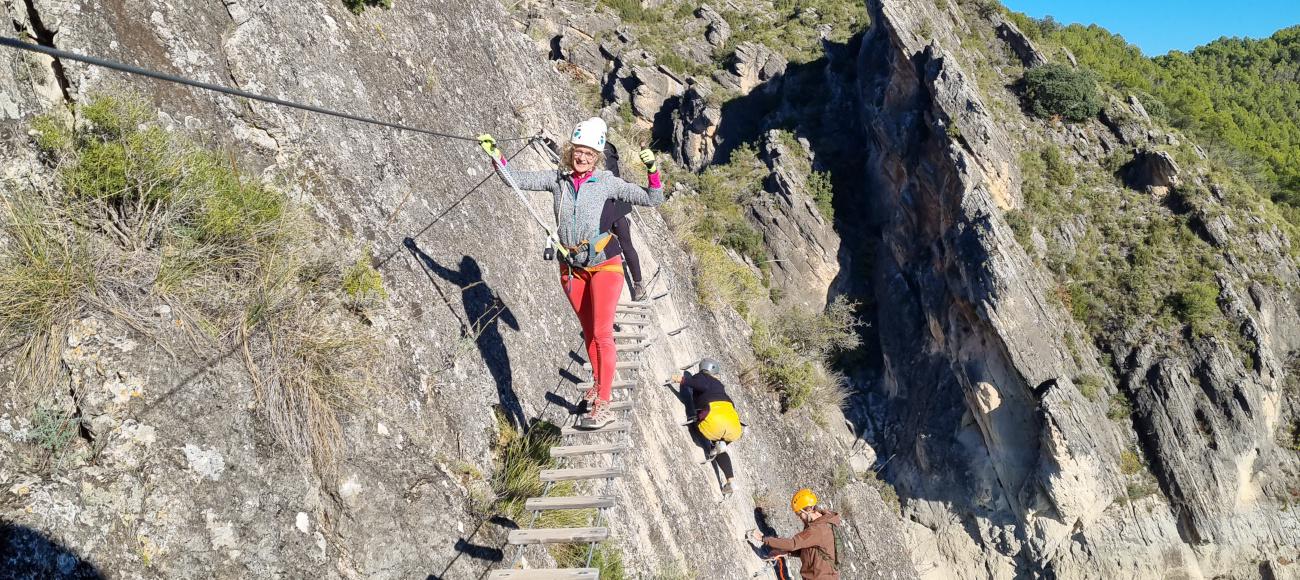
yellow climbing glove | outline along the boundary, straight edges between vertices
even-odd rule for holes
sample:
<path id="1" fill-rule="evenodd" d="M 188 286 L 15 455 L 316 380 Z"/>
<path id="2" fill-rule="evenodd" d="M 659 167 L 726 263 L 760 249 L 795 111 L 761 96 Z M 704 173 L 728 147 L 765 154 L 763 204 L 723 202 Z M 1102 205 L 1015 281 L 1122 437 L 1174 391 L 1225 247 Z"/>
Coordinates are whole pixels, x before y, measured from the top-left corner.
<path id="1" fill-rule="evenodd" d="M 651 149 L 644 149 L 639 152 L 639 159 L 646 167 L 647 173 L 654 173 L 658 171 L 655 154 Z"/>
<path id="2" fill-rule="evenodd" d="M 500 149 L 498 148 L 494 138 L 489 134 L 483 134 L 477 137 L 480 145 L 486 153 L 490 155 L 494 160 L 499 160 L 501 157 Z"/>

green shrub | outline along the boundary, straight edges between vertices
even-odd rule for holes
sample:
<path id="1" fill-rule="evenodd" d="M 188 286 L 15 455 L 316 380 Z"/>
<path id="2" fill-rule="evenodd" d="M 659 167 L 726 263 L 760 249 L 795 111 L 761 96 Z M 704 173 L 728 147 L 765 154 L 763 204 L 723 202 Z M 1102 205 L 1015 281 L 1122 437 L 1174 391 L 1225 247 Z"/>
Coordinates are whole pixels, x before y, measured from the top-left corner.
<path id="1" fill-rule="evenodd" d="M 1048 183 L 1060 187 L 1068 187 L 1074 184 L 1076 177 L 1073 167 L 1063 160 L 1058 148 L 1053 145 L 1049 145 L 1043 148 L 1041 155 L 1044 163 L 1045 175 Z"/>
<path id="2" fill-rule="evenodd" d="M 1142 471 L 1143 465 L 1138 455 L 1133 450 L 1125 450 L 1121 452 L 1120 461 L 1120 469 L 1121 473 L 1127 476 L 1131 476 L 1137 474 Z"/>
<path id="3" fill-rule="evenodd" d="M 809 175 L 808 182 L 809 191 L 821 216 L 829 222 L 834 222 L 833 193 L 833 188 L 829 171 L 814 171 Z"/>
<path id="4" fill-rule="evenodd" d="M 561 436 L 559 428 L 548 421 L 537 421 L 524 433 L 513 425 L 506 415 L 498 409 L 496 413 L 497 423 L 497 432 L 493 447 L 497 468 L 489 481 L 497 497 L 497 510 L 518 521 L 524 513 L 524 502 L 529 498 L 542 496 L 546 485 L 539 480 L 540 470 L 554 467 L 555 461 L 550 456 L 550 448 L 560 442 Z"/>
<path id="5" fill-rule="evenodd" d="M 648 24 L 657 22 L 662 20 L 662 16 L 655 10 L 645 8 L 639 0 L 599 0 L 599 4 L 613 9 L 624 23 L 639 24 Z"/>
<path id="6" fill-rule="evenodd" d="M 52 114 L 37 116 L 32 122 L 32 129 L 36 132 L 35 141 L 39 148 L 46 153 L 55 153 L 67 151 L 74 145 L 74 135 L 71 129 L 64 120 Z"/>
<path id="7" fill-rule="evenodd" d="M 599 579 L 622 580 L 628 577 L 625 571 L 621 552 L 609 542 L 602 542 L 591 554 L 591 561 L 590 566 L 599 570 Z M 589 550 L 589 546 L 585 544 L 573 544 L 565 545 L 561 544 L 550 547 L 550 551 L 560 568 L 587 568 L 587 558 Z"/>
<path id="8" fill-rule="evenodd" d="M 1222 317 L 1218 304 L 1219 291 L 1216 284 L 1205 282 L 1196 282 L 1188 285 L 1176 295 L 1176 312 L 1182 322 L 1188 325 L 1193 335 L 1199 337 L 1209 336 L 1214 333 L 1218 324 Z"/>
<path id="9" fill-rule="evenodd" d="M 1136 501 L 1151 496 L 1157 492 L 1157 487 L 1151 481 L 1145 480 L 1134 482 L 1130 482 L 1126 484 L 1126 495 L 1129 501 Z"/>
<path id="10" fill-rule="evenodd" d="M 360 14 L 368 7 L 377 7 L 385 9 L 392 9 L 393 0 L 343 0 L 344 5 L 355 14 Z"/>
<path id="11" fill-rule="evenodd" d="M 1064 65 L 1050 63 L 1033 68 L 1026 72 L 1024 77 L 1026 96 L 1030 109 L 1035 115 L 1044 118 L 1058 116 L 1068 121 L 1079 122 L 1096 117 L 1102 107 L 1102 100 L 1100 92 L 1097 87 L 1095 74 L 1084 69 L 1076 70 Z"/>
<path id="12" fill-rule="evenodd" d="M 1107 414 L 1108 418 L 1115 421 L 1124 421 L 1128 420 L 1132 413 L 1132 405 L 1127 396 L 1122 391 L 1113 395 L 1110 399 Z"/>
<path id="13" fill-rule="evenodd" d="M 879 493 L 883 502 L 895 513 L 901 514 L 902 511 L 900 498 L 894 486 L 888 482 L 881 479 L 875 471 L 868 471 L 862 474 L 865 481 L 873 486 Z"/>
<path id="14" fill-rule="evenodd" d="M 856 330 L 860 324 L 854 313 L 856 305 L 840 296 L 822 314 L 814 314 L 796 306 L 789 307 L 771 323 L 760 320 L 754 322 L 751 342 L 758 364 L 754 372 L 760 384 L 780 394 L 784 412 L 807 408 L 815 420 L 820 422 L 829 409 L 842 407 L 848 396 L 844 377 L 827 369 L 831 358 L 835 354 L 857 347 L 861 342 Z"/>
<path id="15" fill-rule="evenodd" d="M 144 125 L 152 117 L 150 108 L 143 99 L 133 97 L 129 98 L 107 97 L 100 96 L 77 108 L 79 116 L 86 126 L 80 131 L 84 134 L 105 141 L 119 141 L 142 130 Z"/>
<path id="16" fill-rule="evenodd" d="M 387 299 L 388 295 L 383 285 L 382 277 L 366 257 L 365 253 L 343 274 L 342 288 L 345 294 L 356 304 L 362 304 L 374 301 Z"/>
<path id="17" fill-rule="evenodd" d="M 859 304 L 840 295 L 830 303 L 824 312 L 817 313 L 797 307 L 788 308 L 777 315 L 774 327 L 782 340 L 801 352 L 816 358 L 824 358 L 832 354 L 853 349 L 861 345 L 861 339 L 857 331 L 862 324 L 856 313 Z"/>
<path id="18" fill-rule="evenodd" d="M 700 240 L 695 240 L 689 243 L 689 248 L 696 261 L 693 269 L 697 292 L 703 304 L 711 308 L 729 305 L 743 314 L 748 312 L 752 303 L 763 295 L 762 283 L 750 268 L 731 259 L 722 247 L 714 243 Z"/>
<path id="19" fill-rule="evenodd" d="M 1090 401 L 1096 402 L 1100 400 L 1101 395 L 1104 389 L 1104 384 L 1101 378 L 1094 375 L 1081 375 L 1075 379 L 1075 383 L 1080 393 Z"/>
<path id="20" fill-rule="evenodd" d="M 71 442 L 78 434 L 81 424 L 80 419 L 67 412 L 42 405 L 36 408 L 31 417 L 32 426 L 29 435 L 30 441 L 51 455 L 59 455 Z"/>
<path id="21" fill-rule="evenodd" d="M 62 338 L 54 330 L 91 305 L 134 324 L 162 298 L 171 306 L 184 339 L 177 345 L 164 345 L 170 352 L 185 347 L 241 353 L 274 440 L 294 457 L 309 458 L 321 472 L 331 470 L 343 437 L 337 414 L 363 405 L 375 362 L 375 339 L 359 322 L 334 319 L 342 304 L 338 292 L 322 292 L 306 254 L 317 251 L 313 224 L 292 208 L 284 194 L 242 176 L 232 158 L 210 152 L 151 123 L 152 109 L 136 98 L 95 96 L 76 108 L 77 125 L 72 128 L 49 116 L 34 123 L 37 142 L 58 179 L 56 191 L 5 199 L 0 214 L 9 242 L 0 251 L 0 327 L 26 343 L 26 351 L 57 359 L 58 350 L 39 346 Z M 34 374 L 28 381 L 49 383 Z"/>
<path id="22" fill-rule="evenodd" d="M 0 199 L 0 226 L 11 242 L 0 251 L 0 333 L 9 337 L 28 337 L 44 333 L 71 319 L 94 289 L 96 282 L 94 259 L 83 236 L 57 217 L 57 212 L 34 196 L 19 196 L 12 199 L 7 195 Z"/>
<path id="23" fill-rule="evenodd" d="M 1042 213 L 1050 212 L 1054 202 L 1054 197 L 1046 184 L 1046 166 L 1040 153 L 1027 150 L 1021 153 L 1019 157 L 1022 180 L 1022 191 L 1027 209 Z"/>

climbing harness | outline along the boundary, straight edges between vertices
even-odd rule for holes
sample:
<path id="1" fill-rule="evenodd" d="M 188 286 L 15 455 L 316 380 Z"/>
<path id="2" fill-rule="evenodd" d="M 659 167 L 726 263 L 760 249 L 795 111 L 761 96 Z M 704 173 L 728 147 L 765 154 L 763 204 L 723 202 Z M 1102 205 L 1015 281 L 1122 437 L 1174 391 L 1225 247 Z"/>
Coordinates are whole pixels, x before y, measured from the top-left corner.
<path id="1" fill-rule="evenodd" d="M 623 264 L 591 264 L 594 257 L 600 255 L 613 237 L 610 232 L 602 232 L 595 241 L 584 240 L 573 246 L 567 246 L 561 243 L 556 232 L 541 219 L 509 170 L 499 157 L 488 151 L 497 173 L 516 195 L 535 221 L 546 232 L 546 246 L 543 251 L 543 260 L 558 259 L 561 263 L 561 275 L 566 279 L 578 272 L 594 273 L 599 272 L 623 272 Z M 528 146 L 535 146 L 545 138 L 539 134 L 529 138 Z M 536 147 L 547 154 L 555 161 L 559 158 L 548 147 Z M 557 171 L 557 180 L 561 178 Z"/>
<path id="2" fill-rule="evenodd" d="M 768 571 L 769 566 L 773 572 L 776 580 L 789 580 L 791 577 L 786 563 L 787 556 L 782 555 L 770 558 L 765 558 L 764 561 L 767 566 L 759 570 L 752 575 L 751 579 L 756 578 Z"/>
<path id="3" fill-rule="evenodd" d="M 0 45 L 22 50 L 40 53 L 60 59 L 66 59 L 131 74 L 184 85 L 225 94 L 359 122 L 450 139 L 475 142 L 478 138 L 430 130 L 418 127 L 385 121 L 267 96 L 221 85 L 199 81 L 92 56 L 80 54 L 38 44 L 27 43 L 15 38 L 0 36 Z M 532 136 L 501 138 L 501 142 L 530 140 Z"/>

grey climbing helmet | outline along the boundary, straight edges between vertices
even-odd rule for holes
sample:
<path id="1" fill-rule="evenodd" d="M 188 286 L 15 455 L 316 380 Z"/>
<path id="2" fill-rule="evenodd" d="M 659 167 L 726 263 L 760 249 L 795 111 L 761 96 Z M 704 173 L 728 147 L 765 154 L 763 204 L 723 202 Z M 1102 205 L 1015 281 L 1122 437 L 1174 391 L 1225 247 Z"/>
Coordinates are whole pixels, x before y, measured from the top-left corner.
<path id="1" fill-rule="evenodd" d="M 700 372 L 716 377 L 721 373 L 721 364 L 718 360 L 708 357 L 704 357 L 699 363 L 698 368 Z"/>

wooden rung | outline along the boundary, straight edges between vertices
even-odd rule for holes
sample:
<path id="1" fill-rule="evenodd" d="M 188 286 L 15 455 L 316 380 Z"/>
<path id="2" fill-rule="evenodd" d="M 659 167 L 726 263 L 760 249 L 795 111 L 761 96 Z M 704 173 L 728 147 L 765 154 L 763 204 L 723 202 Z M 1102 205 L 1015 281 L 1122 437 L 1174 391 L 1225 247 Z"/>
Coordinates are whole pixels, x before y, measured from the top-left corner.
<path id="1" fill-rule="evenodd" d="M 566 436 L 571 435 L 596 434 L 601 433 L 626 431 L 629 427 L 629 423 L 625 421 L 617 420 L 602 428 L 591 430 L 583 429 L 579 429 L 575 427 L 566 427 L 562 428 L 562 435 Z"/>
<path id="2" fill-rule="evenodd" d="M 638 361 L 625 361 L 616 363 L 616 370 L 632 370 L 639 369 L 642 364 Z"/>
<path id="3" fill-rule="evenodd" d="M 615 332 L 613 335 L 614 339 L 618 340 L 622 339 L 642 341 L 646 339 L 647 335 L 643 333 L 627 332 Z"/>
<path id="4" fill-rule="evenodd" d="M 507 542 L 512 545 L 525 545 L 599 542 L 609 538 L 610 532 L 608 527 L 589 527 L 583 528 L 525 529 L 510 531 Z"/>
<path id="5" fill-rule="evenodd" d="M 598 444 L 563 446 L 551 446 L 549 455 L 553 458 L 564 458 L 591 455 L 622 453 L 630 448 L 627 445 L 619 443 L 612 444 Z"/>
<path id="6" fill-rule="evenodd" d="M 541 470 L 539 476 L 540 482 L 572 481 L 598 479 L 607 479 L 620 478 L 625 475 L 620 469 L 605 467 L 598 468 L 574 468 Z"/>
<path id="7" fill-rule="evenodd" d="M 587 509 L 596 509 L 613 507 L 615 503 L 615 498 L 608 496 L 575 496 L 571 497 L 543 497 L 526 499 L 525 509 L 534 511 Z"/>
<path id="8" fill-rule="evenodd" d="M 620 401 L 611 401 L 609 409 L 616 411 L 628 410 L 634 407 L 631 400 L 622 400 Z"/>
<path id="9" fill-rule="evenodd" d="M 629 309 L 617 308 L 616 311 L 616 315 L 643 317 L 648 315 L 650 311 L 638 309 Z"/>
<path id="10" fill-rule="evenodd" d="M 591 568 L 574 568 L 572 569 L 547 569 L 525 570 L 497 570 L 489 573 L 488 580 L 599 580 L 599 569 Z"/>
<path id="11" fill-rule="evenodd" d="M 616 319 L 614 323 L 617 325 L 628 326 L 647 326 L 651 324 L 651 321 L 647 319 Z"/>
<path id="12" fill-rule="evenodd" d="M 630 308 L 649 309 L 651 304 L 647 301 L 639 302 L 621 301 L 617 304 L 619 308 Z"/>
<path id="13" fill-rule="evenodd" d="M 621 353 L 633 354 L 642 352 L 644 350 L 649 346 L 649 342 L 640 342 L 642 343 L 630 344 L 620 344 L 616 345 L 616 350 Z"/>
<path id="14" fill-rule="evenodd" d="M 629 381 L 615 381 L 610 385 L 614 389 L 622 389 L 634 387 L 636 386 L 636 381 Z M 591 387 L 593 383 L 577 383 L 573 386 L 584 390 Z"/>

